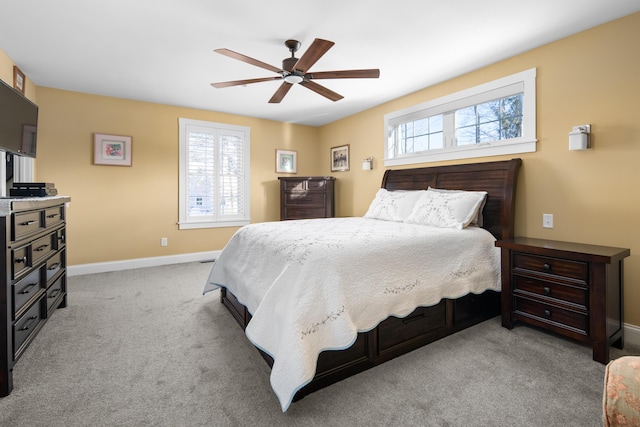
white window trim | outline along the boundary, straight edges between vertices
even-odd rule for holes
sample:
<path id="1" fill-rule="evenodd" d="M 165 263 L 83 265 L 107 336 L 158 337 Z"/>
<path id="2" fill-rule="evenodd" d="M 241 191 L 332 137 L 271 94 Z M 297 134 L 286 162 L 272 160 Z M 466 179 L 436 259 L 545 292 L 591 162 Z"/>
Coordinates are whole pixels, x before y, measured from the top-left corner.
<path id="1" fill-rule="evenodd" d="M 536 69 L 532 68 L 518 73 L 413 106 L 384 115 L 385 140 L 384 145 L 384 166 L 387 167 L 440 161 L 535 152 L 537 140 L 536 131 Z M 426 115 L 434 115 L 466 106 L 474 105 L 485 101 L 488 92 L 499 93 L 502 89 L 513 85 L 521 85 L 523 90 L 523 113 L 522 136 L 515 139 L 495 141 L 478 144 L 446 148 L 441 150 L 425 151 L 418 153 L 408 153 L 392 158 L 388 158 L 389 148 L 389 136 L 395 124 L 406 116 L 421 116 L 425 110 L 432 110 Z"/>
<path id="2" fill-rule="evenodd" d="M 245 126 L 241 126 L 205 121 L 182 118 L 179 118 L 179 229 L 192 229 L 211 228 L 243 226 L 250 224 L 250 128 Z M 186 131 L 188 126 L 200 126 L 210 128 L 215 128 L 244 133 L 245 152 L 243 169 L 245 174 L 244 185 L 244 193 L 246 197 L 244 201 L 244 217 L 240 219 L 228 220 L 206 221 L 196 221 L 188 219 L 187 186 L 187 170 L 188 148 Z"/>

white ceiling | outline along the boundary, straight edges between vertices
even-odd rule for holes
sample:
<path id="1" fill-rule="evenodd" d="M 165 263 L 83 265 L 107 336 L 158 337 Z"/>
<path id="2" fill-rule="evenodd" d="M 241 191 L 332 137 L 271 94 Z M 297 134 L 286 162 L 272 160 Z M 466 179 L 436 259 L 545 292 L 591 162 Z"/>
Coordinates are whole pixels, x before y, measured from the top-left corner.
<path id="1" fill-rule="evenodd" d="M 36 85 L 74 91 L 244 115 L 280 121 L 319 126 L 536 47 L 640 10 L 640 0 L 341 0 L 275 2 L 256 0 L 0 0 L 0 47 Z M 282 60 L 290 55 L 283 41 L 293 38 L 302 42 L 298 58 L 316 37 L 334 41 L 334 45 L 309 71 L 378 68 L 382 71 L 379 79 L 349 79 L 316 81 L 344 96 L 342 100 L 333 102 L 299 85 L 292 88 L 280 104 L 267 103 L 281 82 L 276 81 L 219 89 L 212 88 L 211 82 L 273 76 L 277 74 L 212 52 L 217 48 L 227 48 L 280 68 Z"/>

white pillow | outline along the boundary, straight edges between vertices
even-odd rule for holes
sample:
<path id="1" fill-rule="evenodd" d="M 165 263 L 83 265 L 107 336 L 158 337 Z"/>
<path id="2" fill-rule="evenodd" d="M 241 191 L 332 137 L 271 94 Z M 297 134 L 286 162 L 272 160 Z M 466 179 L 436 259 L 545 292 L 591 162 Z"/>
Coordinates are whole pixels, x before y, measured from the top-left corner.
<path id="1" fill-rule="evenodd" d="M 415 203 L 422 194 L 426 193 L 426 190 L 410 191 L 405 191 L 401 190 L 391 191 L 381 188 L 377 192 L 375 197 L 364 216 L 364 217 L 399 222 L 404 221 L 411 212 Z"/>
<path id="2" fill-rule="evenodd" d="M 427 225 L 439 227 L 445 227 L 462 229 L 468 226 L 478 216 L 478 211 L 483 204 L 487 193 L 483 191 L 471 192 L 463 191 L 443 192 L 430 189 L 422 194 L 416 202 L 412 211 L 404 222 L 410 223 Z"/>
<path id="3" fill-rule="evenodd" d="M 482 203 L 479 208 L 476 217 L 472 219 L 470 225 L 476 225 L 482 228 L 483 224 L 483 210 L 486 203 L 486 192 L 483 191 L 478 193 L 484 193 L 485 196 Z M 469 193 L 472 191 L 460 190 L 455 190 L 439 189 L 428 187 L 428 191 L 433 191 L 445 193 Z"/>

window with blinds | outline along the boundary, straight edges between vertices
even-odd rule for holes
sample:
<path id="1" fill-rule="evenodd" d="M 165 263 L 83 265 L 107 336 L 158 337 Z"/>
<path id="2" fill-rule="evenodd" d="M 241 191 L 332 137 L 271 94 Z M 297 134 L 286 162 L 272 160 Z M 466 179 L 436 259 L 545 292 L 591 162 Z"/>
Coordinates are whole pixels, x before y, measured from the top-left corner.
<path id="1" fill-rule="evenodd" d="M 179 122 L 180 134 L 180 194 L 179 225 L 181 229 L 236 226 L 249 224 L 249 174 L 250 128 L 224 124 L 186 119 L 180 118 Z"/>

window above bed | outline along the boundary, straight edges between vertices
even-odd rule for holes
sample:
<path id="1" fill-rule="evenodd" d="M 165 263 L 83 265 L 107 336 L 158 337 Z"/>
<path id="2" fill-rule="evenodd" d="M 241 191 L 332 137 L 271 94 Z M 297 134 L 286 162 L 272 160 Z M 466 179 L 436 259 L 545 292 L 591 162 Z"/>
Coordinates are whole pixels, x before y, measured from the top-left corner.
<path id="1" fill-rule="evenodd" d="M 385 115 L 385 158 L 384 163 L 385 167 L 438 161 L 532 152 L 536 151 L 536 69 L 534 68 L 465 90 Z"/>
<path id="2" fill-rule="evenodd" d="M 225 124 L 179 118 L 180 162 L 179 181 L 179 228 L 184 229 L 241 226 L 249 223 L 249 174 L 250 128 Z"/>

